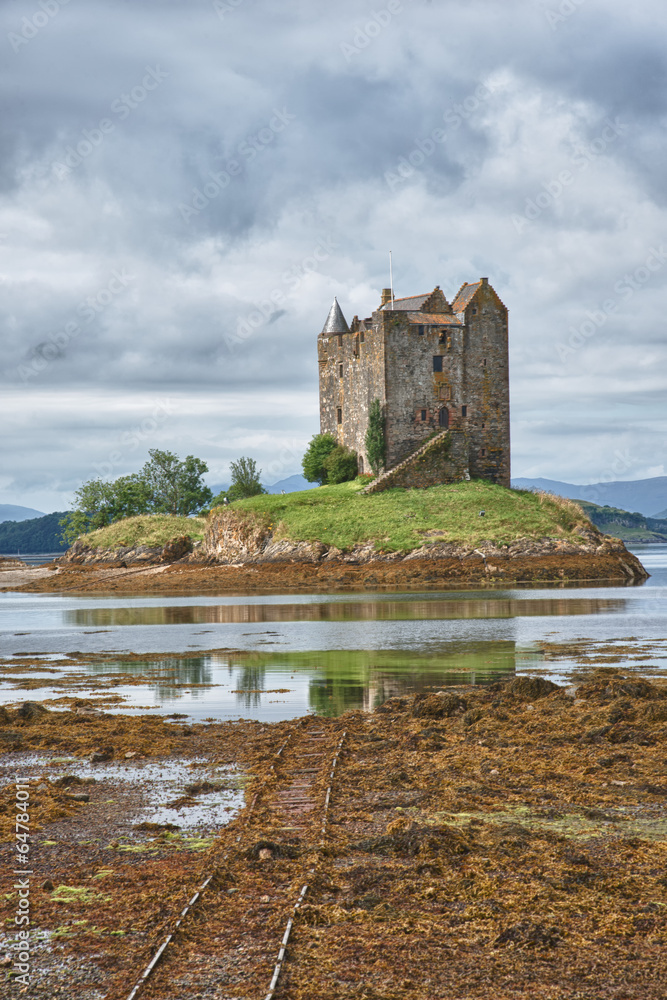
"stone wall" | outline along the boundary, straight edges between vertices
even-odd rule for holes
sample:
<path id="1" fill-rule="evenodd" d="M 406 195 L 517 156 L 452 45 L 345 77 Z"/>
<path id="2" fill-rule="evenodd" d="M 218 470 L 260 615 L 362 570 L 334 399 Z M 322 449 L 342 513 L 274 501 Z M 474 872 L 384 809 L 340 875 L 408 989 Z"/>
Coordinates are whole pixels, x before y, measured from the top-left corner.
<path id="1" fill-rule="evenodd" d="M 470 479 L 468 468 L 468 445 L 465 434 L 458 429 L 439 436 L 424 446 L 397 466 L 387 472 L 369 485 L 364 492 L 375 493 L 396 487 L 411 488 L 423 488 Z"/>

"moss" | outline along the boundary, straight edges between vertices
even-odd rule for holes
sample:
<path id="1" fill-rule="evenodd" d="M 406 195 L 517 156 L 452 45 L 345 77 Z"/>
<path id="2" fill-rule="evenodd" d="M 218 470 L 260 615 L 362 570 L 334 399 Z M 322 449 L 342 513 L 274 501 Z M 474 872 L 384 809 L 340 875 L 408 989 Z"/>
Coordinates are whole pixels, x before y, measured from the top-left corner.
<path id="1" fill-rule="evenodd" d="M 178 536 L 188 535 L 195 541 L 203 539 L 205 522 L 204 518 L 192 518 L 170 515 L 142 515 L 117 521 L 112 524 L 81 536 L 81 542 L 92 548 L 110 549 L 143 545 L 154 547 L 163 546 L 172 539 Z"/>

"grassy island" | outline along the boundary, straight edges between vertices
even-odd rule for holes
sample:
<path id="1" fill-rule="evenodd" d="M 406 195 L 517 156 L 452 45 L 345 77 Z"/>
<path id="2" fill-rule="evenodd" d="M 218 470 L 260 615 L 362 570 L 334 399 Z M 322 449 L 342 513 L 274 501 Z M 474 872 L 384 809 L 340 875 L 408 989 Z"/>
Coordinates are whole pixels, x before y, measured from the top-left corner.
<path id="1" fill-rule="evenodd" d="M 234 503 L 232 510 L 258 520 L 273 531 L 274 540 L 318 542 L 344 551 L 361 544 L 374 543 L 378 550 L 386 552 L 410 551 L 430 542 L 443 542 L 474 546 L 484 541 L 507 545 L 519 538 L 541 539 L 551 537 L 565 540 L 582 541 L 578 528 L 592 529 L 588 519 L 574 502 L 553 495 L 508 489 L 485 481 L 473 481 L 413 490 L 397 488 L 368 496 L 361 493 L 365 480 L 288 494 L 262 495 Z"/>

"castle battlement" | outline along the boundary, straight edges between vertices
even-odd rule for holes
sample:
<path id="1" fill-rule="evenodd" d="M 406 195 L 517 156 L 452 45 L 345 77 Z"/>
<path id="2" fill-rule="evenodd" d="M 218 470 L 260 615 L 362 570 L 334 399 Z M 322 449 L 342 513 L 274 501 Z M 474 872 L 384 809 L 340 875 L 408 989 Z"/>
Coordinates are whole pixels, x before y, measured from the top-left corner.
<path id="1" fill-rule="evenodd" d="M 391 290 L 383 289 L 379 308 L 368 318 L 347 323 L 336 298 L 318 339 L 321 432 L 334 435 L 340 443 L 358 452 L 361 471 L 369 471 L 364 442 L 371 402 L 378 398 L 384 414 L 388 469 L 392 469 L 421 447 L 435 431 L 452 430 L 468 452 L 468 467 L 464 475 L 510 486 L 509 380 L 508 357 L 508 310 L 485 277 L 477 282 L 463 285 L 450 304 L 438 285 L 431 293 L 392 300 Z"/>

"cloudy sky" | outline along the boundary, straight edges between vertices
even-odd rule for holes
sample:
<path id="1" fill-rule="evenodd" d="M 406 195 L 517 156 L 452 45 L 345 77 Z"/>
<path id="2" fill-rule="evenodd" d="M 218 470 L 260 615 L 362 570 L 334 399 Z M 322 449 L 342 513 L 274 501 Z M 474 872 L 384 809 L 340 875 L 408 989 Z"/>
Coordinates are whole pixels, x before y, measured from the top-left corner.
<path id="1" fill-rule="evenodd" d="M 388 249 L 393 251 L 396 294 L 420 294 L 440 284 L 450 300 L 462 282 L 488 276 L 510 310 L 513 474 L 585 482 L 665 475 L 667 225 L 665 28 L 664 0 L 527 0 L 284 0 L 4 0 L 0 8 L 3 94 L 0 182 L 0 267 L 2 355 L 0 502 L 64 510 L 82 480 L 137 471 L 152 446 L 195 455 L 209 463 L 212 484 L 227 481 L 230 459 L 255 456 L 269 483 L 299 471 L 304 446 L 318 427 L 316 339 L 335 293 L 347 317 L 370 315 L 388 278 Z"/>

